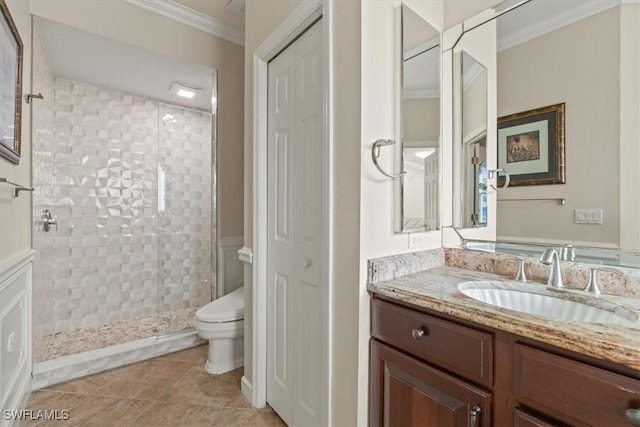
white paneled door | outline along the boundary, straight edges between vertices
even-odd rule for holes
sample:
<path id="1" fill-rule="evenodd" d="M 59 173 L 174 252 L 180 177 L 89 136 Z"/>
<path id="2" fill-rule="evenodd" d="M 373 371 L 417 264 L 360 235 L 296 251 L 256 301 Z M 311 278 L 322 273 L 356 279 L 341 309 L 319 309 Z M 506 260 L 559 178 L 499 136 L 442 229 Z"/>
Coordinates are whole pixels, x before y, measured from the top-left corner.
<path id="1" fill-rule="evenodd" d="M 322 25 L 318 21 L 268 64 L 268 243 L 267 266 L 268 279 L 267 388 L 267 401 L 288 425 L 324 425 L 326 421 L 325 400 L 328 377 L 326 370 L 326 325 L 323 315 L 327 292 L 327 283 L 324 277 L 323 240 L 326 232 L 323 228 L 323 216 L 326 212 L 324 199 L 324 177 L 325 163 L 323 109 Z"/>

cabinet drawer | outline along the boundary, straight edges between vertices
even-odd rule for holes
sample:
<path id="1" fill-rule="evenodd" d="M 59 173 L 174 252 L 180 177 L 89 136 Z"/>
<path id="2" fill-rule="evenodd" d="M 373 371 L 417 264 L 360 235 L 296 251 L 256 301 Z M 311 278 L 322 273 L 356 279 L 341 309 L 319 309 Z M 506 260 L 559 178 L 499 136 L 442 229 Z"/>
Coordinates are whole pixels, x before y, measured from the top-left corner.
<path id="1" fill-rule="evenodd" d="M 572 360 L 519 344 L 515 344 L 515 396 L 518 401 L 571 424 L 580 423 L 597 426 L 623 426 L 628 424 L 624 416 L 625 409 L 637 407 L 640 402 L 640 381 Z"/>
<path id="2" fill-rule="evenodd" d="M 537 417 L 522 411 L 518 409 L 515 409 L 514 414 L 514 427 L 555 427 L 554 425 L 548 422 Z"/>
<path id="3" fill-rule="evenodd" d="M 372 305 L 372 336 L 427 361 L 449 370 L 465 378 L 486 386 L 491 386 L 493 379 L 493 338 L 491 334 L 479 331 L 376 299 L 374 299 Z"/>

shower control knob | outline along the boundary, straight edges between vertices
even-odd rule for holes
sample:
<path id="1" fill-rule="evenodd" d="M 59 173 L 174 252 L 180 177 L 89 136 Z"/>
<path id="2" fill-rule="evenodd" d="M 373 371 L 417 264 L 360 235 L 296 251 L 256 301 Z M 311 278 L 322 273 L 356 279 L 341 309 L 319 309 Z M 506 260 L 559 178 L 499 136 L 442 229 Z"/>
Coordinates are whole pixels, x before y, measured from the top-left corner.
<path id="1" fill-rule="evenodd" d="M 56 226 L 55 227 L 57 231 L 57 225 L 58 227 L 57 221 L 52 215 L 51 211 L 47 209 L 45 209 L 42 213 L 41 218 L 41 222 L 43 226 L 43 231 L 47 232 L 51 230 L 51 226 Z"/>
<path id="2" fill-rule="evenodd" d="M 303 263 L 303 265 L 305 268 L 309 268 L 312 264 L 311 260 L 309 259 L 305 259 Z"/>

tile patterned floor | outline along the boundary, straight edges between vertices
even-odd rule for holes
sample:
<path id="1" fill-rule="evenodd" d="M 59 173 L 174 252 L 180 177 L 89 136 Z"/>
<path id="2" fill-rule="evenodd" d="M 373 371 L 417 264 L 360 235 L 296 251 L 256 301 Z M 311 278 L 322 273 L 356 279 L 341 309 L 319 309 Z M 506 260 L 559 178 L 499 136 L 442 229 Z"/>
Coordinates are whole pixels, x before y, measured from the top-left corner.
<path id="1" fill-rule="evenodd" d="M 68 411 L 68 419 L 59 421 L 25 420 L 19 426 L 57 425 L 62 426 L 130 426 L 134 427 L 179 426 L 191 427 L 202 426 L 285 426 L 284 422 L 270 408 L 254 409 L 240 392 L 240 380 L 244 370 L 240 369 L 221 375 L 211 375 L 204 370 L 203 366 L 207 356 L 207 345 L 197 347 L 91 376 L 56 385 L 32 393 L 26 409 L 31 410 L 34 417 L 39 410 L 57 410 L 60 416 L 63 410 Z"/>

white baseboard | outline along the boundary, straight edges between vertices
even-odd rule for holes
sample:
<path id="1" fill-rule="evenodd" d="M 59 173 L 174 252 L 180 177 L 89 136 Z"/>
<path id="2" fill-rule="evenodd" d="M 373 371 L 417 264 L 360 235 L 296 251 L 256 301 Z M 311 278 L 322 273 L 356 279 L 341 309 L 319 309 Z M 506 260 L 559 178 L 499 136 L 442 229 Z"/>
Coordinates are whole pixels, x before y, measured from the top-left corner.
<path id="1" fill-rule="evenodd" d="M 253 404 L 253 387 L 251 382 L 243 375 L 241 379 L 241 390 L 246 399 Z"/>

